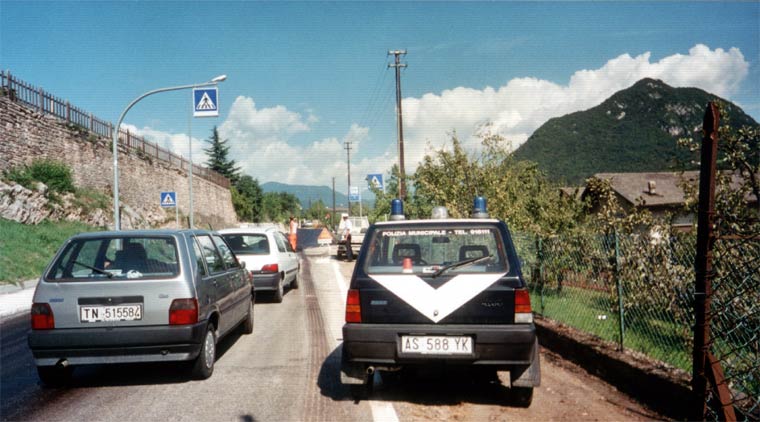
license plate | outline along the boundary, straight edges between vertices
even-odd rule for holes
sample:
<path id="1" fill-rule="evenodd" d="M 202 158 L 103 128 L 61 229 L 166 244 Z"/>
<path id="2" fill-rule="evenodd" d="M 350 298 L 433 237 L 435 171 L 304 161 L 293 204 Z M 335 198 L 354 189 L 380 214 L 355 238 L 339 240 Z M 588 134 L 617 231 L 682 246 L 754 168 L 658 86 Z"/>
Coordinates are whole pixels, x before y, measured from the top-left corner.
<path id="1" fill-rule="evenodd" d="M 120 321 L 133 321 L 142 319 L 142 304 L 131 304 L 129 305 L 99 306 L 80 306 L 80 322 L 97 322 Z"/>
<path id="2" fill-rule="evenodd" d="M 401 336 L 401 353 L 408 353 L 426 354 L 437 355 L 467 355 L 473 353 L 473 341 L 472 337 L 464 336 Z"/>

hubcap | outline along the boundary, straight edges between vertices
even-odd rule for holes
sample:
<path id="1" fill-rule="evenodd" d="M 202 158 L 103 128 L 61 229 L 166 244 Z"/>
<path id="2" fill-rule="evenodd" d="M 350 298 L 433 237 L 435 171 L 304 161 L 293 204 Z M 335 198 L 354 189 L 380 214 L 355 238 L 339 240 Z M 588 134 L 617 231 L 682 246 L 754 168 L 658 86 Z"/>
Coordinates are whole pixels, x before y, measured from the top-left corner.
<path id="1" fill-rule="evenodd" d="M 207 368 L 211 368 L 214 362 L 215 350 L 214 338 L 213 334 L 210 330 L 207 334 L 205 341 L 205 363 Z"/>

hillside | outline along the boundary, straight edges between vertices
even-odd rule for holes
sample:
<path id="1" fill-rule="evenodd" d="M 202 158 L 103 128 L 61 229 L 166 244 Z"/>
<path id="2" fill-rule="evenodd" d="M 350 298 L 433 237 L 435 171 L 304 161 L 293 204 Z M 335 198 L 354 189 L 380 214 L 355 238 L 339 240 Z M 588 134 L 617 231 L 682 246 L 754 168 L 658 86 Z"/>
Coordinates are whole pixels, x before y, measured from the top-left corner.
<path id="1" fill-rule="evenodd" d="M 706 105 L 709 101 L 720 100 L 727 104 L 732 126 L 757 125 L 755 121 L 737 106 L 702 90 L 694 88 L 673 88 L 659 80 L 643 79 L 631 87 L 616 93 L 600 105 L 590 109 L 551 119 L 537 129 L 527 141 L 515 151 L 516 159 L 536 161 L 551 179 L 572 184 L 579 184 L 586 178 L 598 172 L 634 172 L 679 170 L 677 162 L 689 160 L 689 153 L 677 145 L 677 139 L 688 135 L 701 139 L 701 127 Z"/>
<path id="2" fill-rule="evenodd" d="M 266 182 L 261 185 L 262 191 L 266 193 L 269 192 L 283 192 L 291 194 L 297 197 L 303 207 L 308 209 L 310 201 L 313 202 L 320 200 L 328 207 L 332 207 L 332 188 L 325 186 L 291 185 L 275 182 Z M 340 206 L 345 207 L 347 203 L 347 195 L 336 190 L 335 197 L 336 206 Z"/>

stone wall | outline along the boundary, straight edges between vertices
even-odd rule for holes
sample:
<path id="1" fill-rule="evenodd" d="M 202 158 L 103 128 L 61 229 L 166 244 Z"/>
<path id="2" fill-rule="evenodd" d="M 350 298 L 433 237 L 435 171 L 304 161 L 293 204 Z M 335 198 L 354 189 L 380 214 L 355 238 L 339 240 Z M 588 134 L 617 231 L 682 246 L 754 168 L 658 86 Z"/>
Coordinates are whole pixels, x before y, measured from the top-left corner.
<path id="1" fill-rule="evenodd" d="M 113 197 L 113 161 L 110 139 L 100 138 L 83 129 L 68 124 L 50 115 L 43 115 L 36 111 L 11 101 L 6 96 L 0 96 L 0 172 L 44 158 L 62 161 L 71 166 L 76 186 L 96 190 Z M 173 209 L 162 209 L 159 204 L 160 191 L 176 191 L 180 216 L 183 221 L 189 212 L 188 192 L 189 188 L 187 173 L 160 161 L 120 146 L 118 161 L 120 199 L 122 206 L 142 216 L 144 220 L 155 224 L 157 220 L 166 220 L 168 226 L 174 226 L 175 214 Z M 237 223 L 229 189 L 220 186 L 196 176 L 193 180 L 193 193 L 194 223 L 198 227 L 224 228 Z M 122 228 L 131 228 L 122 224 Z"/>

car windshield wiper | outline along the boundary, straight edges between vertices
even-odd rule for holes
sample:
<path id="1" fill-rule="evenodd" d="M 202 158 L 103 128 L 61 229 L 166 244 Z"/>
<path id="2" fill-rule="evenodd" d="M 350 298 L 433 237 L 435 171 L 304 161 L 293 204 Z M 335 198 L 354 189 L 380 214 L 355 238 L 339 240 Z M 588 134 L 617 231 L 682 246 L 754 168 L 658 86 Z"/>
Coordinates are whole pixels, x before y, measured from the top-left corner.
<path id="1" fill-rule="evenodd" d="M 106 270 L 91 266 L 82 263 L 74 260 L 74 264 L 76 264 L 92 270 L 101 274 L 102 274 L 106 275 L 109 279 L 113 277 L 113 273 L 106 271 Z"/>
<path id="2" fill-rule="evenodd" d="M 432 273 L 431 277 L 434 278 L 453 268 L 457 268 L 469 265 L 475 264 L 482 261 L 493 258 L 493 255 L 488 255 L 486 256 L 471 258 L 467 259 L 443 266 L 433 273 Z"/>

